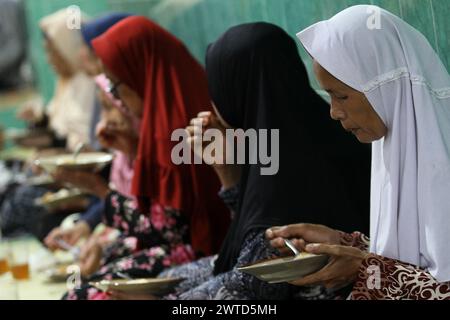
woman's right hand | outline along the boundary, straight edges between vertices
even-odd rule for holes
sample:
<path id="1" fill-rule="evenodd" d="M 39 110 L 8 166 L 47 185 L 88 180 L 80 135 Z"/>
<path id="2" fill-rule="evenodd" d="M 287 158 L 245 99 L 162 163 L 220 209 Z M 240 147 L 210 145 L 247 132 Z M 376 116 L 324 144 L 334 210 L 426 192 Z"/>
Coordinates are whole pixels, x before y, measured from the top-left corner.
<path id="1" fill-rule="evenodd" d="M 42 102 L 39 98 L 38 100 L 33 100 L 27 101 L 24 105 L 20 107 L 16 115 L 18 117 L 17 118 L 29 123 L 35 123 L 42 119 L 43 115 L 43 106 Z"/>
<path id="2" fill-rule="evenodd" d="M 24 121 L 29 122 L 34 122 L 36 118 L 36 116 L 33 109 L 29 108 L 25 108 L 20 110 L 19 110 L 17 114 L 17 118 Z"/>
<path id="3" fill-rule="evenodd" d="M 234 187 L 238 182 L 240 178 L 240 166 L 233 164 L 226 164 L 227 156 L 226 152 L 227 148 L 233 148 L 232 141 L 228 141 L 226 138 L 226 127 L 222 124 L 217 116 L 213 112 L 207 111 L 199 113 L 196 118 L 194 118 L 190 121 L 190 125 L 186 127 L 186 131 L 189 135 L 188 142 L 195 155 L 202 158 L 204 162 L 211 165 L 215 170 L 224 188 Z M 205 152 L 205 149 L 214 141 L 205 141 L 205 131 L 209 129 L 215 129 L 219 131 L 222 136 L 222 144 L 216 142 L 214 152 Z M 196 143 L 200 138 L 202 142 L 201 149 L 196 147 Z"/>
<path id="4" fill-rule="evenodd" d="M 88 277 L 94 273 L 99 269 L 101 265 L 101 261 L 103 254 L 103 248 L 99 243 L 97 237 L 91 236 L 87 242 L 82 246 L 80 254 L 79 263 L 81 275 L 84 277 Z"/>
<path id="5" fill-rule="evenodd" d="M 88 237 L 91 232 L 89 225 L 84 221 L 78 221 L 72 228 L 63 230 L 61 227 L 54 228 L 46 237 L 44 240 L 44 242 L 48 248 L 52 251 L 58 249 L 64 249 L 59 245 L 57 240 L 60 239 L 73 246 L 82 238 Z"/>
<path id="6" fill-rule="evenodd" d="M 57 168 L 52 174 L 53 179 L 58 182 L 63 183 L 68 183 L 102 199 L 106 198 L 110 191 L 108 183 L 101 175 L 95 172 L 91 172 L 82 170 L 74 170 L 62 168 Z"/>
<path id="7" fill-rule="evenodd" d="M 286 246 L 283 239 L 290 239 L 295 246 L 302 251 L 304 251 L 307 244 L 312 243 L 318 243 L 340 245 L 341 243 L 341 239 L 340 232 L 334 229 L 329 228 L 323 225 L 302 223 L 298 224 L 294 224 L 278 227 L 272 227 L 266 230 L 266 237 L 270 242 L 271 246 L 279 250 L 283 255 L 291 252 Z"/>
<path id="8" fill-rule="evenodd" d="M 138 141 L 139 139 L 137 135 L 133 130 L 128 127 L 124 129 L 118 126 L 108 124 L 107 121 L 100 121 L 97 125 L 96 130 L 96 134 L 100 144 L 105 148 L 117 150 L 122 152 L 133 158 L 134 158 L 137 152 Z"/>
<path id="9" fill-rule="evenodd" d="M 188 142 L 195 155 L 202 158 L 203 161 L 211 165 L 216 169 L 225 165 L 226 155 L 225 127 L 220 122 L 216 116 L 210 111 L 199 112 L 196 118 L 191 119 L 189 126 L 185 127 L 189 137 Z M 213 141 L 205 141 L 205 132 L 210 129 L 215 129 L 219 131 L 222 137 L 222 144 L 216 143 L 216 149 L 213 151 L 218 151 L 217 154 L 214 152 L 210 154 L 205 154 L 205 150 Z M 201 150 L 195 146 L 198 140 L 202 140 Z"/>

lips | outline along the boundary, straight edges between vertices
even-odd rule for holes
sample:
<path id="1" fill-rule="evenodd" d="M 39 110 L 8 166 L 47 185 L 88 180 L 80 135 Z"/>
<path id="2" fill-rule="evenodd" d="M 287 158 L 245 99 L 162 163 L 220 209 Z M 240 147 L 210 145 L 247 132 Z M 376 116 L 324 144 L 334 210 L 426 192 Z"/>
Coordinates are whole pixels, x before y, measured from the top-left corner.
<path id="1" fill-rule="evenodd" d="M 345 130 L 350 133 L 354 134 L 360 129 L 358 128 L 346 128 L 344 127 Z"/>

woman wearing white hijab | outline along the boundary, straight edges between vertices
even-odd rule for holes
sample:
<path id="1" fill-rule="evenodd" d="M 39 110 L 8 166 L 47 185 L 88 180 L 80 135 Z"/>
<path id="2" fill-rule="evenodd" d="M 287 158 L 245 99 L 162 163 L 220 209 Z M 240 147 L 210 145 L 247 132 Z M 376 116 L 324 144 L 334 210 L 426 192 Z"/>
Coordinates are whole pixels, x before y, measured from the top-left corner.
<path id="1" fill-rule="evenodd" d="M 44 42 L 49 62 L 55 71 L 57 78 L 54 94 L 47 106 L 46 111 L 50 128 L 53 132 L 55 137 L 52 147 L 65 147 L 70 150 L 74 150 L 78 143 L 89 143 L 89 136 L 92 111 L 94 106 L 96 85 L 94 81 L 82 72 L 79 64 L 78 53 L 83 41 L 80 29 L 70 28 L 68 22 L 73 18 L 70 11 L 63 9 L 41 19 L 40 26 L 45 38 Z M 44 195 L 49 189 L 39 186 L 32 186 L 25 184 L 14 189 L 0 206 L 1 227 L 3 234 L 12 234 L 19 231 L 31 232 L 39 238 L 44 237 L 52 229 L 62 221 L 66 214 L 55 214 L 49 215 L 45 209 L 35 204 L 35 199 Z M 83 206 L 77 205 L 62 211 L 68 211 L 72 210 L 79 211 Z M 43 114 L 44 110 L 35 110 L 34 112 Z M 51 149 L 40 152 L 55 152 Z M 81 22 L 85 19 L 81 13 Z"/>
<path id="2" fill-rule="evenodd" d="M 67 142 L 67 148 L 72 151 L 79 142 L 89 143 L 90 123 L 94 105 L 95 93 L 96 88 L 94 80 L 81 71 L 78 55 L 79 50 L 83 43 L 82 35 L 79 28 L 69 28 L 72 17 L 71 12 L 66 9 L 62 9 L 40 20 L 40 27 L 44 34 L 46 39 L 46 49 L 50 56 L 51 62 L 57 74 L 57 81 L 54 94 L 47 107 L 47 114 L 49 118 L 49 124 L 59 138 L 65 138 Z M 61 72 L 61 64 L 65 64 L 64 68 L 65 72 Z M 85 21 L 85 16 L 81 14 L 81 22 Z M 58 56 L 58 62 L 55 62 L 54 56 Z"/>
<path id="3" fill-rule="evenodd" d="M 299 246 L 312 253 L 322 253 L 331 255 L 329 264 L 316 273 L 296 281 L 297 286 L 323 282 L 329 288 L 354 282 L 351 299 L 450 299 L 450 257 L 448 247 L 450 243 L 450 77 L 444 66 L 423 35 L 398 17 L 378 7 L 361 5 L 348 8 L 326 21 L 320 22 L 296 34 L 314 61 L 314 70 L 319 83 L 331 96 L 331 116 L 362 142 L 372 142 L 371 223 L 370 241 L 359 233 L 348 235 L 323 226 L 302 224 L 270 229 L 266 233 L 273 246 L 281 248 L 281 237 L 294 237 Z"/>

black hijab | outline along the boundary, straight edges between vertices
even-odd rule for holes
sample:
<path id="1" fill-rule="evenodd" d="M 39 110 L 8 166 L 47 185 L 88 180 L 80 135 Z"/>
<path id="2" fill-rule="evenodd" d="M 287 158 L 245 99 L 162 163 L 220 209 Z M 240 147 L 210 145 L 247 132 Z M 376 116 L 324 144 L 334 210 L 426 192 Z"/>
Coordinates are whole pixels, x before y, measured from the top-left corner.
<path id="1" fill-rule="evenodd" d="M 279 129 L 280 138 L 279 149 L 279 172 L 274 175 L 260 175 L 261 164 L 243 165 L 240 183 L 238 211 L 229 230 L 215 266 L 215 274 L 231 270 L 236 263 L 244 239 L 249 231 L 275 226 L 301 222 L 322 224 L 344 231 L 368 231 L 369 218 L 370 149 L 342 129 L 338 123 L 329 117 L 329 106 L 310 86 L 306 70 L 300 58 L 294 41 L 279 27 L 266 23 L 251 23 L 237 26 L 230 29 L 208 48 L 206 56 L 206 67 L 211 97 L 223 119 L 234 128 L 250 129 Z"/>

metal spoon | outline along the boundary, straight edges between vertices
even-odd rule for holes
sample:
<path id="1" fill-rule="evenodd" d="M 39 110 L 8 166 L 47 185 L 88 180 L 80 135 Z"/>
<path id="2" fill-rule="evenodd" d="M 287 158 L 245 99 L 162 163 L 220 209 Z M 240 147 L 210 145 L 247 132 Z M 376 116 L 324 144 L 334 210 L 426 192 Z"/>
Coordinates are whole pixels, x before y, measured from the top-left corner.
<path id="1" fill-rule="evenodd" d="M 81 143 L 78 143 L 73 154 L 73 160 L 75 161 L 77 158 L 82 149 L 85 147 L 85 143 L 79 142 Z"/>
<path id="2" fill-rule="evenodd" d="M 118 276 L 124 279 L 130 280 L 133 278 L 121 272 L 117 271 L 118 272 L 115 272 Z"/>
<path id="3" fill-rule="evenodd" d="M 76 261 L 79 260 L 81 250 L 79 247 L 73 246 L 67 243 L 67 242 L 60 238 L 55 239 L 55 240 L 61 248 L 71 253 Z"/>
<path id="4" fill-rule="evenodd" d="M 290 240 L 286 239 L 284 239 L 284 242 L 285 244 L 294 254 L 296 256 L 300 254 L 300 252 L 294 245 Z"/>

